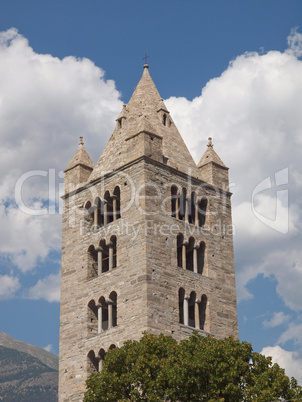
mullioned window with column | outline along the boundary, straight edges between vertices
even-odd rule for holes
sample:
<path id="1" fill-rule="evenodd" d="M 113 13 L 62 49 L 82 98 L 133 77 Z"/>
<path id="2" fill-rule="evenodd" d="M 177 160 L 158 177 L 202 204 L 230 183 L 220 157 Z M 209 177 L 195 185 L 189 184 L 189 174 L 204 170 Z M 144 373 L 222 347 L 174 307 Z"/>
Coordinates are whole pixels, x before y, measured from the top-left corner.
<path id="1" fill-rule="evenodd" d="M 121 210 L 120 191 L 120 187 L 116 186 L 112 194 L 107 190 L 104 195 L 104 198 L 96 197 L 94 202 L 88 201 L 84 204 L 86 226 L 91 229 L 95 231 L 104 226 L 121 218 Z"/>
<path id="2" fill-rule="evenodd" d="M 179 219 L 199 227 L 204 227 L 206 223 L 206 218 L 208 214 L 208 200 L 206 196 L 198 197 L 194 191 L 188 195 L 186 189 L 184 188 L 179 189 L 176 185 L 172 185 L 171 190 L 171 216 L 177 219 Z"/>
<path id="3" fill-rule="evenodd" d="M 101 296 L 97 301 L 91 300 L 88 304 L 88 336 L 94 336 L 102 333 L 112 328 L 117 326 L 117 293 L 114 291 L 110 293 L 108 298 Z"/>
<path id="4" fill-rule="evenodd" d="M 198 242 L 191 236 L 186 242 L 182 234 L 178 234 L 177 239 L 177 263 L 178 267 L 200 274 L 206 274 L 205 269 L 205 255 L 206 247 L 204 241 Z"/>
<path id="5" fill-rule="evenodd" d="M 97 246 L 90 245 L 87 252 L 87 278 L 90 279 L 98 276 L 105 272 L 111 271 L 113 269 L 117 267 L 117 239 L 114 235 L 110 237 L 109 242 L 102 238 L 99 242 Z"/>
<path id="6" fill-rule="evenodd" d="M 92 373 L 96 373 L 101 371 L 103 367 L 103 363 L 106 355 L 107 353 L 102 347 L 96 354 L 94 350 L 90 350 L 87 355 L 87 372 L 88 376 L 92 374 Z M 111 344 L 108 350 L 112 350 L 112 349 L 116 348 L 116 344 Z"/>
<path id="7" fill-rule="evenodd" d="M 206 319 L 207 315 L 206 315 L 208 308 L 208 298 L 204 293 L 199 299 L 197 296 L 195 291 L 191 291 L 190 293 L 186 293 L 185 288 L 180 288 L 178 293 L 179 307 L 179 323 L 197 329 L 209 331 L 209 324 Z"/>

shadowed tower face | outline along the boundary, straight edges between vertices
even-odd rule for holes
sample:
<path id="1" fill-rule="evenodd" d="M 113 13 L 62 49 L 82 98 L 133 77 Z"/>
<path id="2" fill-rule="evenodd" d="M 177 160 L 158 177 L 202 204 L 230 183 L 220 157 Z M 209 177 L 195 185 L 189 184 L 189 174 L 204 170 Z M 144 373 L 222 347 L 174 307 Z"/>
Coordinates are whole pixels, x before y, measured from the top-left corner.
<path id="1" fill-rule="evenodd" d="M 198 166 L 194 161 L 175 125 L 145 65 L 143 74 L 128 104 L 124 106 L 116 121 L 116 127 L 96 166 L 91 161 L 81 137 L 78 149 L 65 171 L 62 250 L 59 401 L 80 401 L 85 391 L 85 381 L 92 372 L 100 371 L 107 351 L 111 348 L 120 346 L 128 339 L 139 339 L 143 331 L 174 336 L 178 340 L 190 337 L 193 330 L 220 338 L 238 335 L 230 194 L 228 190 L 228 170 L 214 150 L 211 138 Z"/>

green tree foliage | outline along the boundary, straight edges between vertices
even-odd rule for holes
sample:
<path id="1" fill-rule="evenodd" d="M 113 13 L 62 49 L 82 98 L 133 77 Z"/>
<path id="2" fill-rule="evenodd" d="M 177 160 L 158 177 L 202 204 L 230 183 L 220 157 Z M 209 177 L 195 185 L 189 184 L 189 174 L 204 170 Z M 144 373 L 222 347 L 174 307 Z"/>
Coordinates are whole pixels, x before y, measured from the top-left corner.
<path id="1" fill-rule="evenodd" d="M 230 338 L 219 340 L 209 336 L 204 337 L 194 333 L 189 340 L 183 340 L 179 343 L 170 336 L 145 334 L 139 341 L 128 341 L 120 348 L 112 349 L 107 353 L 101 373 L 92 374 L 86 382 L 87 390 L 83 402 L 91 402 L 144 401 L 153 402 L 157 401 L 182 402 L 206 401 L 211 402 L 232 402 L 253 401 L 264 402 L 288 400 L 297 400 L 302 397 L 302 391 L 295 379 L 289 379 L 277 364 L 272 364 L 271 358 L 253 352 L 251 344 Z"/>

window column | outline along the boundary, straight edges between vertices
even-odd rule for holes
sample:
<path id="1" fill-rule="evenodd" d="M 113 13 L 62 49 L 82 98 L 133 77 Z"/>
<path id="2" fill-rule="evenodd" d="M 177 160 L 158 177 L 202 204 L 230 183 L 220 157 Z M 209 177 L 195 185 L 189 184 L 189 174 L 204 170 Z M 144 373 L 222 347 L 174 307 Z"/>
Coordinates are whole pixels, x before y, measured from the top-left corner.
<path id="1" fill-rule="evenodd" d="M 99 276 L 102 272 L 102 263 L 103 251 L 101 247 L 96 248 L 97 254 L 98 258 L 97 256 L 98 268 L 98 274 Z"/>
<path id="2" fill-rule="evenodd" d="M 113 303 L 111 299 L 109 299 L 107 300 L 108 310 L 108 329 L 111 329 L 112 328 L 113 316 Z"/>
<path id="3" fill-rule="evenodd" d="M 116 221 L 117 219 L 117 196 L 113 195 L 112 194 L 113 206 L 113 221 Z"/>
<path id="4" fill-rule="evenodd" d="M 180 197 L 181 196 L 177 195 L 175 200 L 176 202 L 175 207 L 176 211 L 175 209 L 175 215 L 177 219 L 179 219 L 179 215 L 180 203 Z"/>
<path id="5" fill-rule="evenodd" d="M 199 245 L 198 245 L 194 247 L 193 254 L 193 272 L 198 273 L 198 251 Z"/>
<path id="6" fill-rule="evenodd" d="M 195 226 L 197 226 L 198 228 L 199 224 L 199 215 L 198 211 L 199 209 L 199 205 L 197 200 L 197 196 L 196 198 L 195 207 Z"/>
<path id="7" fill-rule="evenodd" d="M 200 299 L 196 299 L 195 304 L 195 327 L 196 329 L 200 329 L 200 312 L 199 314 L 201 300 Z"/>
<path id="8" fill-rule="evenodd" d="M 100 303 L 97 305 L 98 309 L 98 334 L 102 333 L 102 304 Z"/>
<path id="9" fill-rule="evenodd" d="M 93 230 L 97 230 L 98 228 L 98 207 L 96 206 L 94 210 L 94 219 Z"/>
<path id="10" fill-rule="evenodd" d="M 185 208 L 185 222 L 188 223 L 189 223 L 189 198 L 187 198 L 184 200 Z"/>
<path id="11" fill-rule="evenodd" d="M 104 225 L 107 225 L 108 221 L 108 204 L 106 200 L 103 201 L 104 205 Z"/>
<path id="12" fill-rule="evenodd" d="M 189 298 L 190 297 L 186 296 L 184 298 L 183 308 L 184 312 L 184 325 L 189 325 Z"/>
<path id="13" fill-rule="evenodd" d="M 182 268 L 185 269 L 186 269 L 186 247 L 188 244 L 188 242 L 184 242 L 182 248 Z"/>
<path id="14" fill-rule="evenodd" d="M 109 270 L 110 272 L 113 268 L 113 250 L 114 252 L 113 248 L 114 246 L 112 242 L 111 241 L 108 245 L 109 249 Z"/>

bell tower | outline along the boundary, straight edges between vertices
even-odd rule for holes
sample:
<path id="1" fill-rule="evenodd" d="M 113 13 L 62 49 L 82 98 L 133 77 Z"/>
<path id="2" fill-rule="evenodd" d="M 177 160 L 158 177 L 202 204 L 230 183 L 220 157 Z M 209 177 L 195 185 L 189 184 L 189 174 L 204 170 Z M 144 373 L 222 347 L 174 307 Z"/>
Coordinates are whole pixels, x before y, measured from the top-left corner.
<path id="1" fill-rule="evenodd" d="M 60 339 L 59 401 L 81 401 L 85 391 L 85 381 L 92 372 L 100 371 L 106 353 L 109 349 L 121 346 L 127 339 L 139 339 L 143 331 L 174 336 L 178 340 L 189 337 L 193 331 L 217 337 L 238 336 L 231 208 L 231 194 L 228 189 L 228 170 L 216 153 L 210 140 L 206 151 L 197 166 L 194 161 L 175 125 L 172 118 L 149 73 L 149 66 L 145 63 L 143 74 L 128 104 L 124 106 L 116 121 L 116 127 L 95 167 L 88 154 L 81 137 L 78 149 L 65 171 L 62 248 Z"/>

